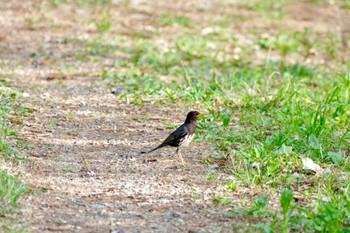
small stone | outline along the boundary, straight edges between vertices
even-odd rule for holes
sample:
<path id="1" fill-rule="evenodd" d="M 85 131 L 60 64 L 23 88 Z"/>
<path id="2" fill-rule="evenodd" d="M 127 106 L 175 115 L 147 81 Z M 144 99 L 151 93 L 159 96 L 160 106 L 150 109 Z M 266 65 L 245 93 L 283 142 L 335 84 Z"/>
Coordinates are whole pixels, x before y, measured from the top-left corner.
<path id="1" fill-rule="evenodd" d="M 117 230 L 113 229 L 109 229 L 111 230 L 108 232 L 113 233 L 124 233 L 126 232 L 122 229 Z"/>
<path id="2" fill-rule="evenodd" d="M 28 93 L 22 93 L 22 97 L 25 98 L 29 97 L 31 95 Z"/>
<path id="3" fill-rule="evenodd" d="M 47 155 L 47 154 L 42 151 L 37 152 L 39 153 L 32 153 L 31 155 L 35 157 L 43 157 Z"/>

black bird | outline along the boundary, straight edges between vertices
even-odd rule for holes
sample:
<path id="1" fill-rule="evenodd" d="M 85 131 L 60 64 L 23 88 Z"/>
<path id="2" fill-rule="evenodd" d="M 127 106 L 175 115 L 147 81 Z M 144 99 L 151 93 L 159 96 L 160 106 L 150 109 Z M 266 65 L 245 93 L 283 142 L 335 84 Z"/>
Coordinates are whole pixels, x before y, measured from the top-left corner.
<path id="1" fill-rule="evenodd" d="M 192 111 L 187 114 L 187 116 L 185 122 L 178 128 L 167 137 L 160 145 L 146 153 L 149 153 L 161 148 L 167 146 L 177 147 L 176 153 L 179 157 L 180 158 L 182 163 L 184 163 L 184 161 L 181 155 L 180 151 L 180 147 L 186 146 L 191 142 L 195 135 L 195 132 L 197 120 L 199 115 L 202 115 L 197 111 Z"/>

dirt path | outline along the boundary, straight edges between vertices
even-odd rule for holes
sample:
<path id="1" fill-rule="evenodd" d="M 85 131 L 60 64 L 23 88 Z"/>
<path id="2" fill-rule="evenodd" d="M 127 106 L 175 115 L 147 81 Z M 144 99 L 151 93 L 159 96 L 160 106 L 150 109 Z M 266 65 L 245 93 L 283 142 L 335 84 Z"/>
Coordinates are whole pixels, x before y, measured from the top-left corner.
<path id="1" fill-rule="evenodd" d="M 119 48 L 119 44 L 98 44 L 94 39 L 115 40 L 115 36 L 146 37 L 155 30 L 154 22 L 164 13 L 170 14 L 180 12 L 191 16 L 193 28 L 200 32 L 206 27 L 211 19 L 221 20 L 220 15 L 227 14 L 234 19 L 253 15 L 252 19 L 235 24 L 235 31 L 242 33 L 251 28 L 266 30 L 265 25 L 256 14 L 242 8 L 228 8 L 219 1 L 190 1 L 186 4 L 182 1 L 163 2 L 159 1 L 111 1 L 110 14 L 106 14 L 106 8 L 97 4 L 91 7 L 81 6 L 72 3 L 79 1 L 62 1 L 30 0 L 24 1 L 3 1 L 0 5 L 0 78 L 10 82 L 24 92 L 23 96 L 34 111 L 25 121 L 25 126 L 22 130 L 23 141 L 34 149 L 28 151 L 28 162 L 25 166 L 24 181 L 35 191 L 22 204 L 23 220 L 33 232 L 223 232 L 233 232 L 232 220 L 224 216 L 229 210 L 212 202 L 212 196 L 228 196 L 233 200 L 239 200 L 237 192 L 241 195 L 249 195 L 249 190 L 225 193 L 223 184 L 232 177 L 216 171 L 218 177 L 214 182 L 208 179 L 209 166 L 201 161 L 210 153 L 209 146 L 195 141 L 183 155 L 188 164 L 180 167 L 177 158 L 168 156 L 175 153 L 174 148 L 166 148 L 147 156 L 140 156 L 140 151 L 154 146 L 167 136 L 171 129 L 164 127 L 168 121 L 181 124 L 188 110 L 177 106 L 150 106 L 143 107 L 126 104 L 110 93 L 109 89 L 99 84 L 96 77 L 104 69 L 117 69 L 114 65 L 116 60 L 123 61 L 129 48 L 115 51 L 105 51 L 110 46 Z M 299 9 L 304 9 L 303 5 L 293 5 L 292 12 L 297 20 L 276 21 L 274 26 L 304 27 L 310 24 L 313 18 L 318 20 L 316 25 L 322 32 L 327 21 L 332 29 L 338 20 L 322 16 L 316 11 L 310 16 L 309 9 L 302 14 Z M 110 33 L 102 34 L 96 28 L 95 22 L 106 17 L 113 21 Z M 173 36 L 190 30 L 185 28 L 181 31 L 178 27 L 169 27 L 160 42 L 170 43 Z M 54 7 L 50 2 L 60 4 Z"/>
<path id="2" fill-rule="evenodd" d="M 64 4 L 57 8 L 50 8 L 47 1 L 33 1 L 22 2 L 10 1 L 1 5 L 0 24 L 0 43 L 1 75 L 25 93 L 23 95 L 28 105 L 34 112 L 24 121 L 25 125 L 21 133 L 24 142 L 34 149 L 26 151 L 28 158 L 23 178 L 33 192 L 22 204 L 23 222 L 34 232 L 207 232 L 220 232 L 231 231 L 230 219 L 224 216 L 227 210 L 212 203 L 212 196 L 223 194 L 216 183 L 208 180 L 208 165 L 200 162 L 208 153 L 209 146 L 195 142 L 182 154 L 187 162 L 187 166 L 179 166 L 177 158 L 168 156 L 175 153 L 174 148 L 160 150 L 151 155 L 145 156 L 138 155 L 140 151 L 154 146 L 167 136 L 171 129 L 165 127 L 166 122 L 176 122 L 181 124 L 188 110 L 171 106 L 154 106 L 142 107 L 126 104 L 110 93 L 109 89 L 98 84 L 96 76 L 101 73 L 102 69 L 113 64 L 115 57 L 105 57 L 96 62 L 96 58 L 88 58 L 82 61 L 76 58 L 79 51 L 84 51 L 80 43 L 66 43 L 67 38 L 82 38 L 95 36 L 96 31 L 92 31 L 88 22 L 97 17 L 98 7 L 76 9 Z M 150 16 L 132 8 L 126 12 L 116 4 L 115 11 L 120 15 L 132 13 L 126 23 L 146 22 Z M 147 16 L 146 20 L 139 21 L 139 15 Z M 221 182 L 227 182 L 222 173 Z M 155 157 L 156 161 L 147 162 Z M 119 30 L 119 26 L 115 25 L 115 30 Z M 74 69 L 68 68 L 74 63 Z M 124 28 L 129 28 L 121 22 Z"/>
<path id="3" fill-rule="evenodd" d="M 39 88 L 29 90 L 30 100 L 38 109 L 28 120 L 22 133 L 27 137 L 27 142 L 35 146 L 31 154 L 39 157 L 30 156 L 26 171 L 29 175 L 25 178 L 28 185 L 37 191 L 25 202 L 24 215 L 26 219 L 30 219 L 33 232 L 49 232 L 53 231 L 76 232 L 121 232 L 125 231 L 130 232 L 181 232 L 188 231 L 199 232 L 208 231 L 212 232 L 230 230 L 229 219 L 223 216 L 224 209 L 213 204 L 210 197 L 216 193 L 215 184 L 207 180 L 208 166 L 200 162 L 206 152 L 198 142 L 183 153 L 188 165 L 180 166 L 176 157 L 168 157 L 174 150 L 166 149 L 158 152 L 151 156 L 139 156 L 140 149 L 152 146 L 168 134 L 169 129 L 163 129 L 164 118 L 182 119 L 181 111 L 176 111 L 176 115 L 166 108 L 144 108 L 123 104 L 105 89 L 98 86 L 93 78 L 75 77 L 71 79 L 62 80 L 58 85 L 56 80 L 31 80 L 31 85 Z M 139 115 L 148 120 L 141 122 L 136 120 Z M 146 162 L 151 158 L 156 158 L 156 162 Z"/>

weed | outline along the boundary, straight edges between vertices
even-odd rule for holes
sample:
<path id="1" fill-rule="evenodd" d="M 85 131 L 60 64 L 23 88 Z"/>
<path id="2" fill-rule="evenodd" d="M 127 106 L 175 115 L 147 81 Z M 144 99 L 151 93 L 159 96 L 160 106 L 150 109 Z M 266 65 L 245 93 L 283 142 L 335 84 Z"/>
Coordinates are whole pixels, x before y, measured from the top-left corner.
<path id="1" fill-rule="evenodd" d="M 185 16 L 181 16 L 179 15 L 175 16 L 165 15 L 161 15 L 156 21 L 159 25 L 164 26 L 175 26 L 190 27 L 192 23 L 191 22 L 190 18 L 189 18 Z"/>
<path id="2" fill-rule="evenodd" d="M 20 102 L 18 100 L 17 93 L 11 88 L 11 84 L 3 80 L 0 84 L 0 163 L 4 163 L 6 160 L 13 159 L 25 159 L 24 155 L 20 152 L 15 143 L 11 142 L 10 139 L 17 136 L 17 133 L 12 123 L 13 122 L 21 122 L 20 117 L 29 113 L 28 109 L 22 107 Z M 25 230 L 20 227 L 16 227 L 16 219 L 12 217 L 18 212 L 18 203 L 22 196 L 29 191 L 27 187 L 19 181 L 18 177 L 8 174 L 8 172 L 4 170 L 0 170 L 0 201 L 1 205 L 0 212 L 0 216 L 2 219 L 0 225 L 0 230 L 9 231 L 14 231 L 19 232 Z"/>
<path id="3" fill-rule="evenodd" d="M 0 216 L 6 216 L 10 214 L 15 211 L 19 201 L 23 195 L 23 194 L 28 192 L 29 190 L 26 186 L 19 181 L 18 177 L 10 175 L 5 171 L 4 170 L 0 170 L 0 201 L 1 203 Z"/>
<path id="4" fill-rule="evenodd" d="M 215 181 L 213 182 L 217 181 L 219 174 L 216 172 L 212 170 L 211 169 L 208 173 L 208 180 L 211 181 Z"/>
<path id="5" fill-rule="evenodd" d="M 242 6 L 260 13 L 261 14 L 265 16 L 273 18 L 277 18 L 279 19 L 283 17 L 285 13 L 285 9 L 289 2 L 288 0 L 275 1 L 269 0 L 255 0 L 251 1 L 243 2 L 232 1 L 228 1 L 229 3 L 241 5 Z"/>
<path id="6" fill-rule="evenodd" d="M 50 127 L 56 127 L 58 125 L 57 122 L 57 118 L 52 118 L 51 120 Z"/>
<path id="7" fill-rule="evenodd" d="M 95 22 L 95 24 L 99 32 L 103 33 L 108 31 L 110 30 L 112 25 L 111 25 L 110 21 L 106 18 L 104 19 L 102 19 Z"/>
<path id="8" fill-rule="evenodd" d="M 227 189 L 233 192 L 234 191 L 237 189 L 237 184 L 231 181 L 228 181 L 227 184 Z"/>
<path id="9" fill-rule="evenodd" d="M 65 116 L 65 120 L 68 120 L 76 118 L 76 114 L 74 113 L 67 113 Z"/>
<path id="10" fill-rule="evenodd" d="M 55 7 L 57 7 L 61 5 L 62 4 L 67 3 L 67 0 L 50 0 L 50 3 Z"/>
<path id="11" fill-rule="evenodd" d="M 288 224 L 290 220 L 291 215 L 293 211 L 292 200 L 293 196 L 293 192 L 290 190 L 286 189 L 282 191 L 280 201 L 281 206 L 282 210 L 283 217 L 282 232 L 286 232 L 285 233 L 289 232 L 288 228 L 289 230 Z"/>
<path id="12" fill-rule="evenodd" d="M 227 198 L 223 197 L 221 197 L 213 196 L 212 199 L 212 201 L 221 205 L 222 206 L 231 205 L 235 204 L 232 201 Z"/>
<path id="13" fill-rule="evenodd" d="M 111 2 L 111 0 L 78 0 L 77 3 L 78 3 L 80 7 L 84 8 L 85 7 L 92 7 L 97 5 L 101 5 L 110 4 Z"/>

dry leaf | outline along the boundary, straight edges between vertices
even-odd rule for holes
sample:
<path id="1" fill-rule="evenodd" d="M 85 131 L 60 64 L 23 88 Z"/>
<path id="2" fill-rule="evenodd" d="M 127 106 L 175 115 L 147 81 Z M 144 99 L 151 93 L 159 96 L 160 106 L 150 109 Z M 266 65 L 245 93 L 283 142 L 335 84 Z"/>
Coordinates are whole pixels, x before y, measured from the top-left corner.
<path id="1" fill-rule="evenodd" d="M 323 170 L 320 166 L 313 162 L 313 160 L 309 158 L 302 158 L 303 167 L 304 169 L 308 169 L 316 172 L 316 174 L 322 174 L 323 172 Z"/>

